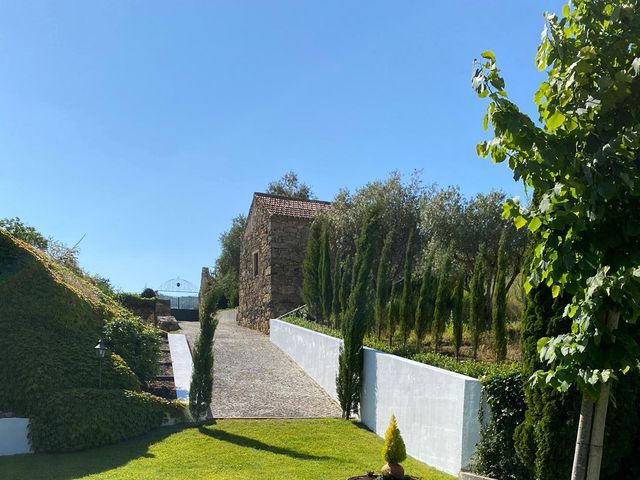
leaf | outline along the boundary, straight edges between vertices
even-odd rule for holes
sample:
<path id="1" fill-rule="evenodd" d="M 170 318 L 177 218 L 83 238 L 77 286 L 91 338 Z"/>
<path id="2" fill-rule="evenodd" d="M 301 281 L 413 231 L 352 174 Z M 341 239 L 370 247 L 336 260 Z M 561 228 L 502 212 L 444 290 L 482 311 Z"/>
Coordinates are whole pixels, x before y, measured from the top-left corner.
<path id="1" fill-rule="evenodd" d="M 553 298 L 557 298 L 559 295 L 561 290 L 560 286 L 556 284 L 552 288 L 552 296 Z"/>
<path id="2" fill-rule="evenodd" d="M 487 50 L 483 52 L 482 52 L 481 56 L 494 62 L 495 62 L 496 58 L 494 53 L 492 51 L 488 50 Z"/>
<path id="3" fill-rule="evenodd" d="M 514 219 L 514 223 L 517 229 L 520 229 L 527 224 L 527 220 L 523 217 L 521 216 L 519 216 Z"/>
<path id="4" fill-rule="evenodd" d="M 483 127 L 484 131 L 487 131 L 488 129 L 489 118 L 488 114 L 485 114 L 483 118 Z"/>
<path id="5" fill-rule="evenodd" d="M 540 227 L 542 225 L 542 221 L 538 217 L 534 217 L 531 221 L 528 226 L 528 229 L 533 233 L 537 231 Z"/>
<path id="6" fill-rule="evenodd" d="M 547 128 L 551 130 L 555 130 L 560 127 L 564 123 L 565 117 L 565 115 L 557 111 L 556 111 L 547 119 L 546 124 Z"/>
<path id="7" fill-rule="evenodd" d="M 533 287 L 529 281 L 530 280 L 526 280 L 524 283 L 523 287 L 525 292 L 525 294 L 529 294 L 529 293 Z"/>
<path id="8" fill-rule="evenodd" d="M 570 9 L 568 4 L 565 4 L 562 9 L 563 16 L 565 17 L 569 17 L 570 13 Z"/>

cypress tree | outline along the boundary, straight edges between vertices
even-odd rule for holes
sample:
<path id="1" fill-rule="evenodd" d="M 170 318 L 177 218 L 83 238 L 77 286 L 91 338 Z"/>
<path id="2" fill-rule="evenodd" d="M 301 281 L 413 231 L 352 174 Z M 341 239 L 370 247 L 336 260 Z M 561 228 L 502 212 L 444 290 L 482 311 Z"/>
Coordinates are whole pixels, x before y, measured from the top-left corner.
<path id="1" fill-rule="evenodd" d="M 219 297 L 216 288 L 211 288 L 204 295 L 199 311 L 201 330 L 194 348 L 192 358 L 193 366 L 191 384 L 189 394 L 189 410 L 194 420 L 199 421 L 206 413 L 212 399 L 213 371 L 214 358 L 212 349 L 214 336 L 218 321 L 216 317 L 216 307 Z"/>
<path id="2" fill-rule="evenodd" d="M 331 263 L 330 252 L 329 229 L 327 223 L 324 223 L 321 236 L 320 249 L 319 275 L 320 283 L 320 296 L 322 316 L 323 320 L 328 324 L 330 321 L 331 311 L 333 296 Z"/>
<path id="3" fill-rule="evenodd" d="M 348 301 L 351 291 L 353 264 L 352 256 L 348 256 L 345 261 L 344 264 L 340 288 L 340 306 L 341 314 L 343 314 L 347 311 L 348 307 Z"/>
<path id="4" fill-rule="evenodd" d="M 416 344 L 417 349 L 421 347 L 421 343 L 428 323 L 433 314 L 433 294 L 432 289 L 433 283 L 432 278 L 432 255 L 430 255 L 426 263 L 425 269 L 423 273 L 417 308 L 416 307 L 415 322 Z"/>
<path id="5" fill-rule="evenodd" d="M 339 258 L 336 258 L 335 266 L 333 273 L 333 281 L 332 288 L 333 294 L 331 308 L 331 314 L 330 318 L 332 327 L 336 327 L 339 325 L 340 307 L 340 289 L 342 274 L 342 270 L 340 264 Z"/>
<path id="6" fill-rule="evenodd" d="M 387 307 L 389 291 L 389 281 L 388 274 L 390 259 L 391 248 L 393 243 L 393 233 L 392 231 L 387 234 L 385 239 L 381 254 L 377 272 L 375 311 L 376 334 L 378 341 L 381 337 L 382 329 L 385 324 L 386 318 L 388 312 Z"/>
<path id="7" fill-rule="evenodd" d="M 322 230 L 322 225 L 320 219 L 316 219 L 311 225 L 308 236 L 306 254 L 303 266 L 303 296 L 309 313 L 313 318 L 318 319 L 322 316 L 319 269 L 320 261 L 320 253 Z"/>
<path id="8" fill-rule="evenodd" d="M 412 301 L 411 295 L 412 291 L 411 277 L 412 271 L 412 255 L 413 257 L 412 247 L 413 231 L 411 231 L 406 245 L 404 266 L 403 285 L 402 297 L 400 307 L 400 329 L 403 340 L 403 345 L 406 345 L 407 340 L 411 326 L 411 320 L 413 316 Z"/>
<path id="9" fill-rule="evenodd" d="M 438 285 L 436 297 L 433 322 L 432 323 L 432 338 L 434 346 L 434 350 L 437 352 L 440 346 L 446 322 L 450 308 L 450 292 L 449 277 L 451 265 L 451 253 L 447 250 L 438 278 Z"/>
<path id="10" fill-rule="evenodd" d="M 452 314 L 453 334 L 453 341 L 456 360 L 459 356 L 459 351 L 462 344 L 463 322 L 463 306 L 464 284 L 464 277 L 460 275 L 453 292 L 453 308 L 451 314 Z"/>
<path id="11" fill-rule="evenodd" d="M 343 418 L 349 419 L 352 413 L 358 411 L 360 396 L 363 354 L 363 341 L 367 325 L 368 292 L 374 256 L 378 249 L 379 209 L 374 207 L 367 213 L 356 247 L 356 254 L 353 271 L 354 278 L 353 287 L 349 298 L 347 311 L 342 320 L 342 327 L 343 344 L 339 356 L 339 370 L 336 382 L 337 392 L 342 411 Z"/>
<path id="12" fill-rule="evenodd" d="M 496 277 L 496 283 L 493 297 L 492 320 L 492 325 L 494 340 L 494 347 L 497 363 L 503 362 L 506 358 L 507 348 L 506 321 L 506 252 L 505 248 L 506 236 L 506 230 L 503 229 L 500 239 L 497 256 Z"/>
<path id="13" fill-rule="evenodd" d="M 389 347 L 393 347 L 393 336 L 394 338 L 396 324 L 398 320 L 399 314 L 399 303 L 396 288 L 397 283 L 392 281 L 391 291 L 388 303 L 388 309 L 387 324 Z"/>
<path id="14" fill-rule="evenodd" d="M 470 290 L 470 300 L 469 325 L 471 332 L 472 342 L 473 358 L 476 359 L 477 355 L 482 327 L 482 317 L 485 301 L 485 267 L 483 255 L 483 247 L 481 246 L 477 254 L 474 269 Z"/>

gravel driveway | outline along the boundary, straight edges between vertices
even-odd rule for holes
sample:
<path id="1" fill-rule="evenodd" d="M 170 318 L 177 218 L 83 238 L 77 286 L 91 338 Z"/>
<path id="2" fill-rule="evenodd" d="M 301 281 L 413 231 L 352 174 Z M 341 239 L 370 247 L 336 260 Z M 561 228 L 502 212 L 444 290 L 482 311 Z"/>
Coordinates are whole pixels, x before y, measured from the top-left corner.
<path id="1" fill-rule="evenodd" d="M 236 310 L 226 310 L 219 313 L 219 324 L 215 333 L 214 353 L 215 357 L 214 368 L 213 395 L 211 410 L 215 418 L 294 418 L 339 417 L 341 412 L 339 406 L 296 364 L 283 352 L 270 342 L 269 337 L 257 331 L 237 325 L 235 321 Z M 192 350 L 199 332 L 199 322 L 179 322 Z"/>

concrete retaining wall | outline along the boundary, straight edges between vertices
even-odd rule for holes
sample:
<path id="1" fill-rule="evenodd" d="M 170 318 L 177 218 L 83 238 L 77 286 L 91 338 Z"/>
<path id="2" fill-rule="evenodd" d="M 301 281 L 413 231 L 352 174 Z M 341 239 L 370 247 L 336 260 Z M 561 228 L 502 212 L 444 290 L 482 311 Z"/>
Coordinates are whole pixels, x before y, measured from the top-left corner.
<path id="1" fill-rule="evenodd" d="M 26 418 L 20 418 L 13 417 L 9 418 L 0 418 L 0 456 L 18 454 L 31 453 L 32 451 L 27 435 L 29 420 Z"/>
<path id="2" fill-rule="evenodd" d="M 375 350 L 366 348 L 364 354 L 363 385 L 361 403 L 361 422 L 380 436 L 384 435 L 391 415 L 395 414 L 409 454 L 418 459 L 441 470 L 455 475 L 469 463 L 479 437 L 480 427 L 478 412 L 481 405 L 481 385 L 478 380 L 445 370 L 416 362 Z M 335 399 L 335 380 L 338 369 L 338 357 L 341 340 L 277 320 L 271 320 L 271 340 L 295 361 Z"/>

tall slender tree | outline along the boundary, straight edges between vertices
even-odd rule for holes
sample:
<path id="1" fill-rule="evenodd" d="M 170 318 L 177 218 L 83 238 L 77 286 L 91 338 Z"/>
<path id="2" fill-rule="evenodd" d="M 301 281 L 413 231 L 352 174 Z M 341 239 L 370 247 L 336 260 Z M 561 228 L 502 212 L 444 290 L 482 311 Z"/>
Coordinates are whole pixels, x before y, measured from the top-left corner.
<path id="1" fill-rule="evenodd" d="M 391 230 L 387 235 L 384 242 L 378 266 L 377 275 L 376 290 L 375 311 L 376 335 L 379 340 L 381 338 L 382 330 L 386 322 L 386 317 L 388 313 L 387 307 L 389 296 L 389 276 L 390 256 L 395 234 Z"/>
<path id="2" fill-rule="evenodd" d="M 390 296 L 388 301 L 387 310 L 388 308 L 387 325 L 389 347 L 393 347 L 393 340 L 395 333 L 396 325 L 398 321 L 399 315 L 399 301 L 396 287 L 398 283 L 391 281 L 392 284 Z"/>
<path id="3" fill-rule="evenodd" d="M 332 298 L 330 322 L 333 327 L 339 327 L 339 317 L 341 312 L 340 303 L 340 288 L 342 276 L 343 274 L 340 259 L 337 255 L 336 258 L 333 271 L 332 286 L 333 294 Z"/>
<path id="4" fill-rule="evenodd" d="M 400 307 L 400 329 L 403 341 L 403 345 L 406 345 L 407 340 L 411 327 L 414 311 L 412 308 L 412 286 L 411 282 L 412 274 L 413 252 L 412 246 L 413 236 L 413 231 L 411 231 L 408 238 L 405 251 L 403 283 L 402 297 Z"/>
<path id="5" fill-rule="evenodd" d="M 322 314 L 322 308 L 320 286 L 320 277 L 319 273 L 322 229 L 322 223 L 320 219 L 315 219 L 311 225 L 308 236 L 306 254 L 303 266 L 303 296 L 309 313 L 314 319 L 319 319 Z"/>
<path id="6" fill-rule="evenodd" d="M 481 246 L 476 257 L 473 275 L 470 288 L 469 317 L 469 325 L 471 332 L 473 358 L 476 359 L 479 345 L 481 330 L 482 332 L 484 306 L 485 302 L 485 270 L 483 252 L 483 247 Z"/>
<path id="7" fill-rule="evenodd" d="M 463 307 L 464 285 L 464 276 L 459 274 L 453 293 L 453 306 L 451 314 L 452 315 L 453 335 L 453 342 L 456 360 L 459 358 L 459 352 L 462 344 L 463 324 Z"/>
<path id="8" fill-rule="evenodd" d="M 348 308 L 342 322 L 343 345 L 339 355 L 339 369 L 336 381 L 337 392 L 342 411 L 343 418 L 349 419 L 353 412 L 358 412 L 362 374 L 363 348 L 363 341 L 367 326 L 368 296 L 374 257 L 379 248 L 378 232 L 380 227 L 379 208 L 373 207 L 368 213 L 357 242 L 353 272 L 354 276 L 353 288 L 349 297 Z"/>
<path id="9" fill-rule="evenodd" d="M 331 310 L 333 297 L 332 279 L 329 226 L 327 222 L 324 221 L 322 231 L 320 245 L 319 273 L 320 285 L 320 297 L 323 322 L 330 323 Z"/>
<path id="10" fill-rule="evenodd" d="M 507 268 L 505 243 L 506 241 L 506 232 L 504 230 L 500 238 L 497 256 L 496 283 L 493 297 L 492 320 L 492 325 L 494 341 L 494 349 L 497 363 L 503 362 L 506 358 L 507 348 L 506 321 L 506 297 L 507 293 L 506 286 L 506 268 Z"/>
<path id="11" fill-rule="evenodd" d="M 212 398 L 213 372 L 214 359 L 213 352 L 213 340 L 218 321 L 216 315 L 216 307 L 219 297 L 217 289 L 212 288 L 205 293 L 200 310 L 200 321 L 201 329 L 193 351 L 193 367 L 191 383 L 189 394 L 189 410 L 194 420 L 199 421 L 206 413 Z"/>
<path id="12" fill-rule="evenodd" d="M 343 270 L 340 287 L 340 305 L 341 313 L 343 314 L 347 311 L 348 307 L 348 300 L 351 292 L 352 284 L 353 264 L 353 260 L 351 256 L 347 256 L 344 262 Z"/>
<path id="13" fill-rule="evenodd" d="M 415 321 L 416 347 L 421 348 L 421 343 L 429 321 L 433 314 L 434 305 L 433 304 L 434 296 L 432 290 L 433 283 L 432 278 L 432 255 L 430 255 L 426 263 L 422 278 L 418 302 L 415 315 Z"/>
<path id="14" fill-rule="evenodd" d="M 449 250 L 446 254 L 438 276 L 438 285 L 435 304 L 434 316 L 432 324 L 432 338 L 435 352 L 439 350 L 446 323 L 449 316 L 451 295 L 449 278 L 451 266 L 451 251 Z"/>

